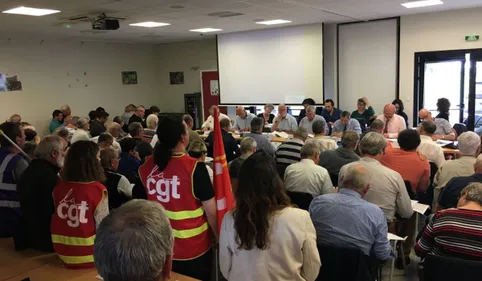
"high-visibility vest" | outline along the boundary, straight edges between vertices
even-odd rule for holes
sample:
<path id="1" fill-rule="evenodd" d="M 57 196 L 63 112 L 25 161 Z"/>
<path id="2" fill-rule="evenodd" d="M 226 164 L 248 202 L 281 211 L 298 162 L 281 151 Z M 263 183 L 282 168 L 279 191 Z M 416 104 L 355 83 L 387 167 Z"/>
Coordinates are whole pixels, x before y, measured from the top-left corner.
<path id="1" fill-rule="evenodd" d="M 59 256 L 65 267 L 77 269 L 94 267 L 94 244 L 96 233 L 96 224 L 94 218 L 95 211 L 105 197 L 107 199 L 107 190 L 101 183 L 97 182 L 86 183 L 68 182 L 60 182 L 54 189 L 53 194 L 55 209 L 51 224 L 51 230 L 53 246 L 55 251 Z"/>
<path id="2" fill-rule="evenodd" d="M 17 183 L 14 177 L 14 171 L 18 162 L 22 159 L 21 155 L 12 153 L 6 148 L 0 148 L 0 237 L 13 237 L 17 229 L 20 221 L 21 213 L 19 198 L 19 194 L 17 188 Z"/>
<path id="3" fill-rule="evenodd" d="M 173 260 L 188 260 L 196 258 L 204 254 L 210 249 L 211 241 L 208 222 L 200 200 L 195 197 L 193 189 L 193 183 L 192 178 L 198 161 L 191 157 L 183 154 L 182 156 L 173 156 L 166 167 L 163 171 L 159 171 L 158 167 L 154 162 L 152 157 L 148 157 L 143 165 L 139 169 L 140 178 L 146 190 L 148 200 L 159 202 L 164 208 L 173 229 L 174 245 Z"/>

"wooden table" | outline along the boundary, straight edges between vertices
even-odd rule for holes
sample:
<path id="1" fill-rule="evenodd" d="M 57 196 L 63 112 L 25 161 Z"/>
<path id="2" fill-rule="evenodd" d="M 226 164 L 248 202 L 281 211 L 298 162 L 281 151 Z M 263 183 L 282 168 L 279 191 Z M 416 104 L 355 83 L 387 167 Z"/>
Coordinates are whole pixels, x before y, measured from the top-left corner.
<path id="1" fill-rule="evenodd" d="M 20 252 L 15 252 L 13 245 L 13 239 L 0 239 L 0 281 L 20 281 L 29 278 L 33 281 L 100 281 L 95 277 L 99 274 L 96 269 L 76 270 L 67 269 L 62 267 L 61 263 L 56 254 L 47 254 L 29 250 Z M 197 281 L 195 279 L 173 272 L 170 280 L 175 281 Z"/>

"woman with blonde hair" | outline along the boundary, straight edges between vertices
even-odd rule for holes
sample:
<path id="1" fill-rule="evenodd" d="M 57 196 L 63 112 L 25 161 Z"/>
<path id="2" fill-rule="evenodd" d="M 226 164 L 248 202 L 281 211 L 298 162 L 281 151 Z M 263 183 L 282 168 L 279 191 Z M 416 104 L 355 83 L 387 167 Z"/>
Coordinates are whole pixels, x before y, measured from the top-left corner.
<path id="1" fill-rule="evenodd" d="M 195 141 L 189 144 L 188 155 L 196 159 L 201 162 L 205 162 L 207 157 L 207 148 L 204 142 L 199 141 Z M 208 165 L 206 165 L 211 181 L 212 183 L 213 181 L 213 172 L 212 168 Z"/>

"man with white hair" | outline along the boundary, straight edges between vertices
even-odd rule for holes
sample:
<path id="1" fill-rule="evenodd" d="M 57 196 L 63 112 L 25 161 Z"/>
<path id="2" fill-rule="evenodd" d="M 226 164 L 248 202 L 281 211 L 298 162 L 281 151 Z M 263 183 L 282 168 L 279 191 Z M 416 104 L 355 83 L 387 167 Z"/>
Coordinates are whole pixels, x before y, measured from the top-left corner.
<path id="1" fill-rule="evenodd" d="M 133 115 L 129 118 L 129 120 L 128 124 L 130 124 L 134 122 L 139 122 L 144 128 L 146 127 L 145 118 L 144 119 L 145 113 L 145 107 L 141 105 L 140 105 L 138 106 L 137 106 L 136 110 Z"/>
<path id="2" fill-rule="evenodd" d="M 434 118 L 432 117 L 432 113 L 428 110 L 424 108 L 419 111 L 419 118 L 423 121 L 428 121 L 430 120 L 436 123 L 436 129 L 432 136 L 432 139 L 435 140 L 441 139 L 446 140 L 455 140 L 456 138 L 455 132 L 450 123 L 446 119 L 442 118 Z"/>
<path id="3" fill-rule="evenodd" d="M 250 112 L 247 112 L 243 106 L 238 106 L 236 109 L 236 117 L 234 127 L 235 130 L 242 131 L 250 131 L 251 127 L 251 122 L 255 117 L 256 119 L 256 115 Z"/>
<path id="4" fill-rule="evenodd" d="M 326 121 L 322 116 L 318 115 L 316 115 L 316 110 L 315 106 L 311 105 L 310 105 L 306 107 L 306 116 L 301 120 L 299 125 L 300 127 L 304 127 L 308 132 L 308 133 L 312 134 L 313 132 L 312 126 L 315 121 L 320 121 L 324 123 L 325 125 L 325 135 L 329 135 L 329 129 Z"/>
<path id="5" fill-rule="evenodd" d="M 159 119 L 158 120 L 158 116 L 154 114 L 151 114 L 147 117 L 146 122 L 146 127 L 144 130 L 142 139 L 145 141 L 150 143 L 156 133 L 157 128 Z"/>
<path id="6" fill-rule="evenodd" d="M 319 142 L 306 142 L 301 149 L 301 161 L 297 163 L 292 164 L 287 167 L 284 176 L 284 181 L 286 190 L 292 192 L 299 192 L 311 194 L 314 197 L 320 195 L 334 192 L 333 185 L 328 172 L 326 169 L 318 165 L 321 148 Z"/>
<path id="7" fill-rule="evenodd" d="M 66 105 L 62 105 L 60 108 L 60 112 L 61 111 L 63 115 L 63 119 L 62 122 L 64 122 L 64 121 L 67 116 L 71 116 L 72 112 L 71 113 L 71 108 L 67 103 Z"/>
<path id="8" fill-rule="evenodd" d="M 168 218 L 163 207 L 159 203 L 143 200 L 133 200 L 118 208 L 115 212 L 111 212 L 101 223 L 96 232 L 96 237 L 94 247 L 94 257 L 96 267 L 99 273 L 106 281 L 117 280 L 135 280 L 158 281 L 166 281 L 170 279 L 172 264 L 173 247 L 174 239 L 172 229 Z"/>
<path id="9" fill-rule="evenodd" d="M 434 180 L 436 187 L 434 190 L 434 196 L 433 207 L 436 209 L 438 198 L 441 191 L 452 178 L 456 177 L 469 176 L 474 174 L 474 165 L 476 161 L 476 157 L 480 151 L 481 139 L 475 132 L 465 132 L 458 137 L 458 146 L 460 158 L 446 162 L 439 168 Z"/>
<path id="10" fill-rule="evenodd" d="M 202 129 L 206 131 L 210 131 L 214 129 L 214 118 L 213 116 L 214 112 L 214 107 L 217 105 L 212 105 L 209 110 L 210 115 L 202 125 Z M 218 113 L 219 121 L 222 121 L 220 120 L 225 119 L 230 120 L 230 118 L 226 115 L 220 112 L 218 107 Z"/>
<path id="11" fill-rule="evenodd" d="M 288 114 L 287 107 L 285 104 L 279 104 L 278 107 L 278 116 L 276 116 L 273 120 L 272 131 L 282 131 L 293 134 L 297 129 L 298 127 L 297 121 L 294 117 Z"/>
<path id="12" fill-rule="evenodd" d="M 310 205 L 309 211 L 317 233 L 318 240 L 318 244 L 335 247 L 360 249 L 365 255 L 372 256 L 380 260 L 387 260 L 391 253 L 391 248 L 387 235 L 388 232 L 386 219 L 380 208 L 374 204 L 368 202 L 363 199 L 370 188 L 370 173 L 368 169 L 359 163 L 348 166 L 345 176 L 341 179 L 340 191 L 337 193 L 328 194 L 316 197 Z"/>
<path id="13" fill-rule="evenodd" d="M 71 144 L 81 140 L 90 140 L 91 137 L 90 136 L 89 131 L 90 127 L 89 120 L 86 118 L 82 118 L 79 118 L 77 122 L 78 128 L 72 136 L 71 140 Z"/>
<path id="14" fill-rule="evenodd" d="M 396 110 L 395 106 L 392 104 L 387 104 L 386 106 L 385 104 L 383 115 L 378 116 L 377 119 L 383 121 L 385 125 L 383 131 L 383 135 L 387 138 L 396 138 L 398 137 L 398 133 L 406 129 L 406 124 L 404 118 L 396 114 L 395 115 Z"/>

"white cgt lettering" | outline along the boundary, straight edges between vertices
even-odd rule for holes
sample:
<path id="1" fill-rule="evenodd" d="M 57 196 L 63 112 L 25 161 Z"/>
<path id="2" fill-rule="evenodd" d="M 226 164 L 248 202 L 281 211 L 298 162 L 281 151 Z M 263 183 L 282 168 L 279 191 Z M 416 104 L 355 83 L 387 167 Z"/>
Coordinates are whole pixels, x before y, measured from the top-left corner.
<path id="1" fill-rule="evenodd" d="M 86 201 L 82 201 L 80 205 L 74 204 L 70 204 L 63 202 L 58 206 L 57 211 L 57 215 L 62 219 L 68 219 L 67 224 L 71 227 L 76 228 L 81 224 L 79 223 L 85 224 L 89 221 L 86 216 L 86 212 L 89 208 Z"/>
<path id="2" fill-rule="evenodd" d="M 180 182 L 178 176 L 173 176 L 173 179 L 159 179 L 156 183 L 156 180 L 150 177 L 147 181 L 147 186 L 148 192 L 151 196 L 156 193 L 159 194 L 155 197 L 160 201 L 165 203 L 170 201 L 171 197 L 175 199 L 180 199 L 180 195 L 178 189 Z M 152 187 L 155 183 L 155 189 Z"/>

